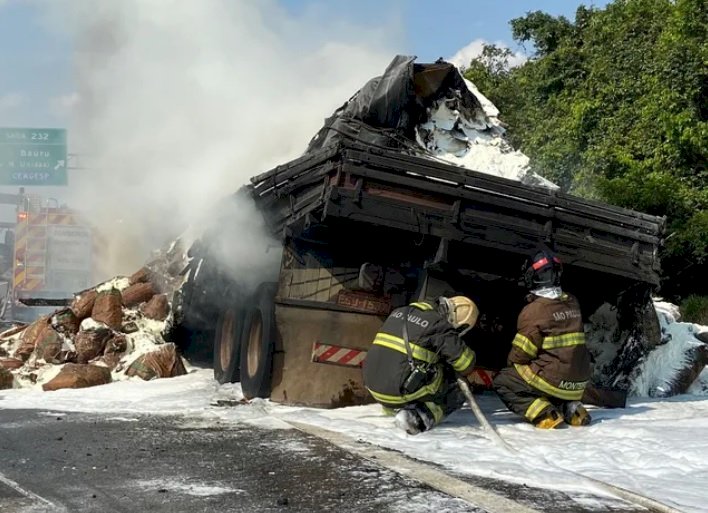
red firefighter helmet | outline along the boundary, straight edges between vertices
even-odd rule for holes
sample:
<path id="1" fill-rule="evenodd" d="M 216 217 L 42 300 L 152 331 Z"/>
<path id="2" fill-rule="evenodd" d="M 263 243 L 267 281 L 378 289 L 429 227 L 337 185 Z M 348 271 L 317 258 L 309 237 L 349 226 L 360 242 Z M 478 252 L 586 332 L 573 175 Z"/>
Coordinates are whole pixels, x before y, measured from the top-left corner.
<path id="1" fill-rule="evenodd" d="M 551 287 L 560 286 L 562 271 L 562 262 L 555 253 L 548 249 L 541 249 L 536 252 L 532 258 L 528 259 L 525 265 L 524 278 L 524 283 L 527 288 L 531 290 L 543 287 Z"/>

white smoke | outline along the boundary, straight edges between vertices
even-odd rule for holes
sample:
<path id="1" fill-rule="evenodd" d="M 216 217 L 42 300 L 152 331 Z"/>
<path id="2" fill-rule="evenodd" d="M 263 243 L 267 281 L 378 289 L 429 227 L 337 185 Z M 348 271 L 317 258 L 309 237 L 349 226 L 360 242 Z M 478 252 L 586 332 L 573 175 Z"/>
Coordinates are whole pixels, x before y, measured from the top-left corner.
<path id="1" fill-rule="evenodd" d="M 333 26 L 327 20 L 288 14 L 274 1 L 178 0 L 74 0 L 61 4 L 47 4 L 55 8 L 54 16 L 62 16 L 75 42 L 75 84 L 70 132 L 72 151 L 81 154 L 88 167 L 72 184 L 76 194 L 69 204 L 87 212 L 103 234 L 114 262 L 109 273 L 130 273 L 142 264 L 149 251 L 196 223 L 222 197 L 236 190 L 251 177 L 301 154 L 326 117 L 368 79 L 381 73 L 394 54 L 388 47 L 394 36 L 388 30 L 350 26 L 342 21 Z"/>
<path id="2" fill-rule="evenodd" d="M 492 43 L 484 39 L 475 39 L 458 50 L 453 56 L 448 58 L 447 61 L 453 63 L 459 68 L 463 70 L 467 68 L 472 60 L 482 55 L 485 45 L 493 44 L 502 49 L 509 49 L 508 45 L 502 41 L 496 41 Z M 508 62 L 509 67 L 516 67 L 521 65 L 527 61 L 528 57 L 521 52 L 512 52 L 509 57 Z"/>
<path id="3" fill-rule="evenodd" d="M 0 118 L 2 118 L 4 123 L 14 123 L 13 119 L 19 119 L 22 108 L 27 102 L 27 96 L 21 93 L 11 92 L 10 93 L 0 94 Z"/>

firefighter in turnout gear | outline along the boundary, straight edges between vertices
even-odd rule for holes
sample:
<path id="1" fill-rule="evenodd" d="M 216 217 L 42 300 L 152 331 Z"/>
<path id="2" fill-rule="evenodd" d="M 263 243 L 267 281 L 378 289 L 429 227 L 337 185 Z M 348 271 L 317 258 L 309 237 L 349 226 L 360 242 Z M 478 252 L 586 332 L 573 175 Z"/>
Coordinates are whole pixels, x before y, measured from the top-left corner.
<path id="1" fill-rule="evenodd" d="M 494 380 L 495 390 L 508 408 L 540 428 L 551 429 L 560 426 L 564 421 L 573 426 L 582 426 L 590 423 L 590 416 L 580 401 L 591 374 L 590 356 L 586 346 L 580 307 L 575 297 L 562 291 L 560 284 L 562 265 L 557 256 L 545 248 L 538 252 L 528 261 L 524 275 L 524 282 L 530 293 L 527 297 L 528 303 L 519 314 L 517 322 L 517 333 L 513 341 L 506 368 L 501 371 Z"/>
<path id="2" fill-rule="evenodd" d="M 408 306 L 395 309 L 389 316 L 376 336 L 364 362 L 363 373 L 365 386 L 375 400 L 381 404 L 387 413 L 395 415 L 395 425 L 410 434 L 416 434 L 430 429 L 441 422 L 443 418 L 463 405 L 464 398 L 456 383 L 457 376 L 472 373 L 476 355 L 460 337 L 473 327 L 478 317 L 478 310 L 474 302 L 462 295 L 449 298 L 441 297 L 433 302 L 415 302 Z"/>

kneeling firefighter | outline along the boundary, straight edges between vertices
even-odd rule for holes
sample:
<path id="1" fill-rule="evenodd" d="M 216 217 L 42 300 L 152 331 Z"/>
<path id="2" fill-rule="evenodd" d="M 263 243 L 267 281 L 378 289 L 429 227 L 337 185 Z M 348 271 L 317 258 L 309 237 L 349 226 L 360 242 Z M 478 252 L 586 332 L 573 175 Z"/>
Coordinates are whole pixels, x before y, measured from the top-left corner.
<path id="1" fill-rule="evenodd" d="M 517 334 L 513 340 L 506 367 L 494 379 L 495 390 L 508 408 L 539 428 L 552 429 L 566 422 L 574 426 L 590 424 L 590 416 L 580 401 L 591 374 L 590 356 L 586 346 L 580 307 L 576 297 L 562 291 L 560 285 L 562 266 L 560 259 L 548 249 L 542 249 L 527 261 L 524 282 L 530 293 L 527 297 L 528 304 L 520 312 L 517 322 Z"/>
<path id="2" fill-rule="evenodd" d="M 382 405 L 387 413 L 395 415 L 395 425 L 410 434 L 416 434 L 430 429 L 441 422 L 443 418 L 463 405 L 464 397 L 456 383 L 457 374 L 465 376 L 472 372 L 475 360 L 475 354 L 460 337 L 472 328 L 476 322 L 479 312 L 474 302 L 462 295 L 449 298 L 441 297 L 433 302 L 415 302 L 408 306 L 395 309 L 389 316 L 376 336 L 364 362 L 363 373 L 365 386 L 376 401 Z"/>

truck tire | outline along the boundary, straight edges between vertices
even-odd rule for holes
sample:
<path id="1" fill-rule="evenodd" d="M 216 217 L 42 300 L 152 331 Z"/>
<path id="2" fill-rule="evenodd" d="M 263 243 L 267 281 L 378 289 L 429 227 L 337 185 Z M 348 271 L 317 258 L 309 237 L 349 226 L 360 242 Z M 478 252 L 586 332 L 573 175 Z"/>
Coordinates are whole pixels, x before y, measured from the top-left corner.
<path id="1" fill-rule="evenodd" d="M 220 290 L 216 293 L 214 283 L 220 278 L 214 277 L 213 264 L 205 258 L 193 255 L 185 283 L 173 294 L 173 307 L 175 318 L 172 335 L 184 355 L 194 361 L 215 366 L 217 350 L 214 343 L 221 336 L 215 333 L 222 320 L 221 315 L 225 296 Z M 208 300 L 213 297 L 220 299 L 220 304 Z M 201 269 L 199 273 L 195 273 L 197 269 Z M 217 283 L 226 282 L 222 280 Z"/>
<path id="2" fill-rule="evenodd" d="M 250 399 L 257 397 L 266 398 L 270 397 L 272 382 L 272 362 L 276 338 L 275 310 L 274 299 L 277 289 L 277 283 L 262 283 L 252 297 L 252 305 L 246 315 L 241 348 L 241 370 L 240 374 L 242 389 L 245 398 Z"/>
<path id="3" fill-rule="evenodd" d="M 220 384 L 237 382 L 240 378 L 241 340 L 243 329 L 244 313 L 242 309 L 235 306 L 231 306 L 222 311 L 218 320 L 214 338 L 213 351 L 213 361 L 214 377 Z"/>

